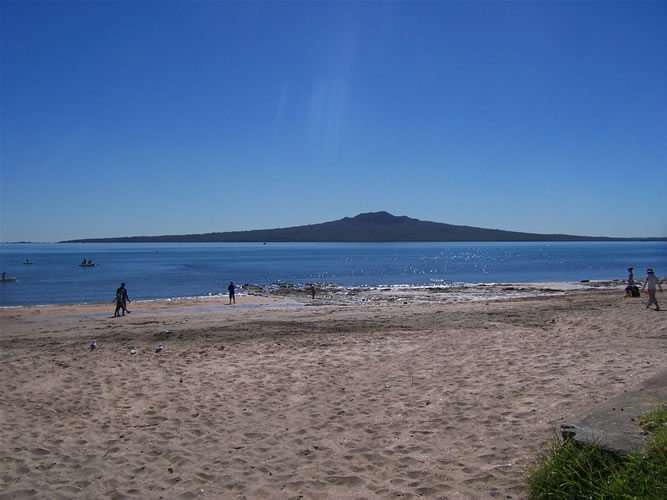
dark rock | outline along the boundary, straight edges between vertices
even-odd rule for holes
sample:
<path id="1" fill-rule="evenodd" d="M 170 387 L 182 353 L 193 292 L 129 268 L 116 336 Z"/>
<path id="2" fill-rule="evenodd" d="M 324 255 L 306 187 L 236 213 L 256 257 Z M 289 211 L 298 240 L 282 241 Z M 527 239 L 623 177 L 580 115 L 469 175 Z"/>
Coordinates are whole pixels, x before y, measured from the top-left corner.
<path id="1" fill-rule="evenodd" d="M 562 436 L 566 439 L 573 439 L 577 444 L 586 445 L 598 443 L 602 449 L 620 455 L 626 455 L 630 453 L 641 452 L 648 440 L 647 433 L 636 424 L 636 420 L 640 415 L 661 409 L 667 399 L 667 369 L 647 380 L 637 390 L 627 391 L 592 408 L 588 412 L 573 419 L 571 423 L 562 425 L 560 429 Z"/>

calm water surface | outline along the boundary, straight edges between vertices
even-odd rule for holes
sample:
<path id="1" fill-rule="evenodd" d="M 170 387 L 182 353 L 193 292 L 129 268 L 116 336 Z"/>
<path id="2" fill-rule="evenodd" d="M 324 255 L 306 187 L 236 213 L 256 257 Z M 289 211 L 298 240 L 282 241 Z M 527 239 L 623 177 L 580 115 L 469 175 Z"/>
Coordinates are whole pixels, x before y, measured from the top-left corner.
<path id="1" fill-rule="evenodd" d="M 0 306 L 105 302 L 111 301 L 120 282 L 126 281 L 131 300 L 144 300 L 224 294 L 230 279 L 237 284 L 267 285 L 276 282 L 287 282 L 299 285 L 311 282 L 327 282 L 349 287 L 403 285 L 444 285 L 457 283 L 499 283 L 625 279 L 627 266 L 635 267 L 635 277 L 643 277 L 647 267 L 653 267 L 659 276 L 667 276 L 667 242 L 585 242 L 523 243 L 285 243 L 119 244 L 0 244 L 0 269 L 17 278 L 16 282 L 0 282 Z M 95 261 L 96 267 L 84 268 L 77 266 L 83 258 Z M 32 265 L 22 264 L 27 258 L 33 261 Z"/>

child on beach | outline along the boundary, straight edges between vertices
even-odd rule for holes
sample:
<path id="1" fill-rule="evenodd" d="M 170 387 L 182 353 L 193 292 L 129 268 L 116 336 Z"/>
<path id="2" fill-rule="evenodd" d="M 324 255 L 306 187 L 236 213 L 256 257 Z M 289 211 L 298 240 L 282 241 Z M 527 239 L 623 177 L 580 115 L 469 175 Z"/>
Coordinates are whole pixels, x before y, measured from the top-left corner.
<path id="1" fill-rule="evenodd" d="M 646 305 L 647 310 L 654 303 L 656 307 L 656 311 L 660 310 L 656 297 L 656 284 L 662 293 L 662 288 L 658 278 L 655 275 L 653 269 L 649 268 L 647 271 L 647 276 L 641 289 L 642 293 L 646 288 L 649 296 L 647 307 Z"/>
<path id="2" fill-rule="evenodd" d="M 639 297 L 639 291 L 635 284 L 633 274 L 633 268 L 629 266 L 628 271 L 627 285 L 625 289 L 625 297 Z"/>
<path id="3" fill-rule="evenodd" d="M 114 313 L 114 317 L 116 317 L 120 316 L 119 311 L 123 310 L 122 316 L 126 315 L 125 314 L 125 310 L 123 302 L 123 297 L 122 292 L 118 291 L 121 289 L 118 289 L 116 293 L 115 301 L 116 307 Z"/>

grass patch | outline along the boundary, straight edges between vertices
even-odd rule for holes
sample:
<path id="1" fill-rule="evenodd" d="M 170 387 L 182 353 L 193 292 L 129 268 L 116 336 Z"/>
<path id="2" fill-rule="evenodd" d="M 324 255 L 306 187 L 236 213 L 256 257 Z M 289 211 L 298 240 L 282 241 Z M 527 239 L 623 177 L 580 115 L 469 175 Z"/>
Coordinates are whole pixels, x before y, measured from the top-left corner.
<path id="1" fill-rule="evenodd" d="M 650 440 L 643 453 L 619 457 L 603 450 L 598 445 L 578 446 L 571 440 L 562 440 L 556 431 L 548 452 L 538 459 L 537 467 L 531 470 L 528 479 L 529 499 L 634 499 L 663 500 L 667 498 L 667 405 L 660 410 L 644 415 L 638 420 L 639 425 L 650 433 Z"/>

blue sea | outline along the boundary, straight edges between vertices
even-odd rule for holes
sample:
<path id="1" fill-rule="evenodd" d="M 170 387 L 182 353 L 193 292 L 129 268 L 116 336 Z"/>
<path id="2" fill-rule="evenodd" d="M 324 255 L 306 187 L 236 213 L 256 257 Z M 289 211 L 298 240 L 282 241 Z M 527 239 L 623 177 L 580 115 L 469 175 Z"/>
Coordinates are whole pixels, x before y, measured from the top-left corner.
<path id="1" fill-rule="evenodd" d="M 334 284 L 345 287 L 370 287 L 400 285 L 415 286 L 445 286 L 457 284 L 542 282 L 625 279 L 627 266 L 635 267 L 635 278 L 643 278 L 647 267 L 653 267 L 659 277 L 667 275 L 667 242 L 522 242 L 518 243 L 298 243 L 62 244 L 0 244 L 0 269 L 18 281 L 0 283 L 0 307 L 30 305 L 73 304 L 110 302 L 121 281 L 126 282 L 131 300 L 150 300 L 225 294 L 229 282 L 266 286 L 276 283 L 290 283 L 300 287 L 311 282 Z M 93 260 L 97 266 L 84 268 L 78 265 L 83 258 Z M 22 264 L 28 258 L 33 264 Z"/>

